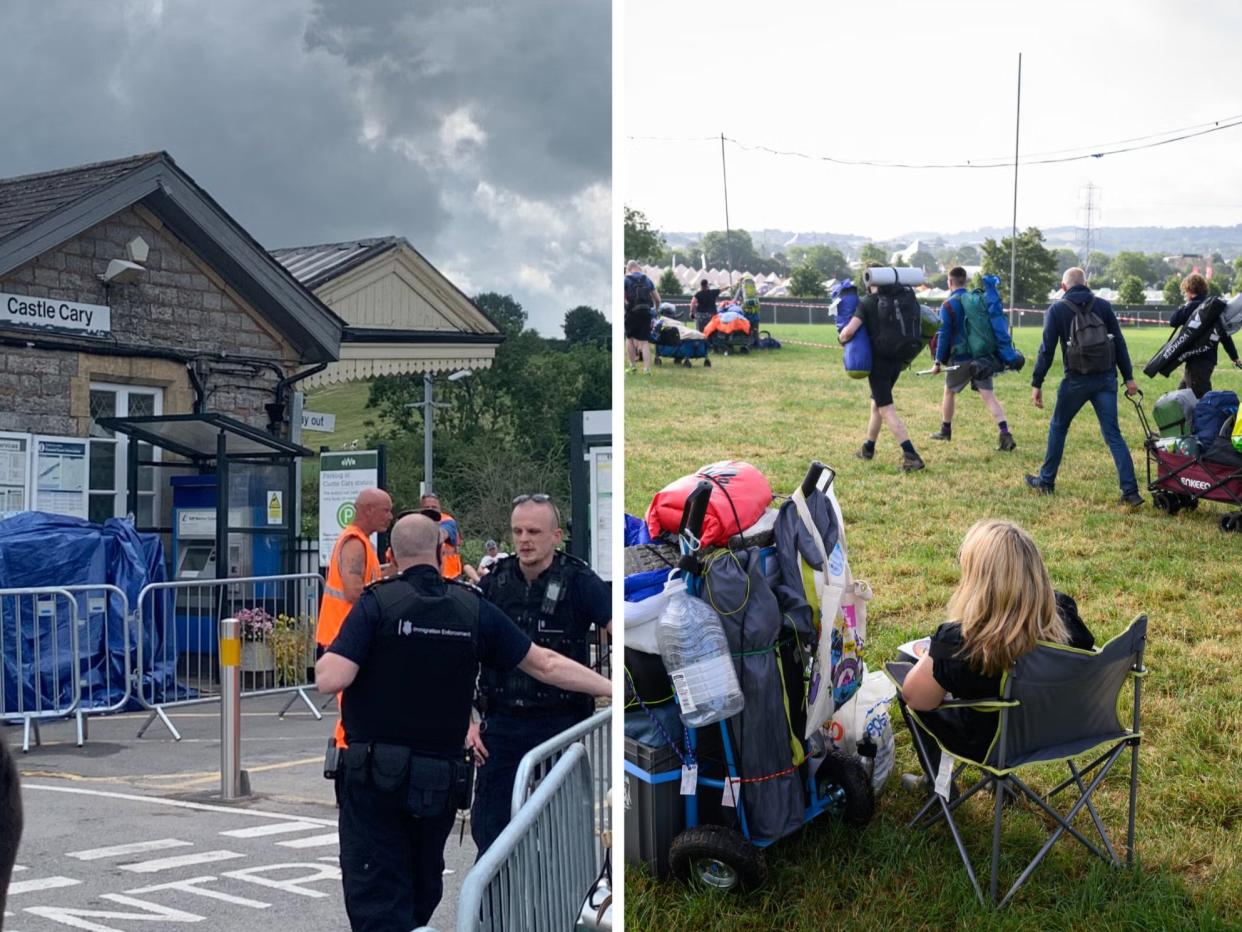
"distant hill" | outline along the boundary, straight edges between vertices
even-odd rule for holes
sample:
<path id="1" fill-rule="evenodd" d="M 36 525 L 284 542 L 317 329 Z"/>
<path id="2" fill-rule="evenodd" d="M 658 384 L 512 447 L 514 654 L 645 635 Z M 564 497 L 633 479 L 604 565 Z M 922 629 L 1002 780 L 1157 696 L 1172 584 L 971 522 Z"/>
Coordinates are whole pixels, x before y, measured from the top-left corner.
<path id="1" fill-rule="evenodd" d="M 1092 231 L 1092 248 L 1111 254 L 1125 250 L 1168 255 L 1187 254 L 1209 254 L 1218 250 L 1227 260 L 1242 255 L 1242 224 L 1231 226 L 1161 227 L 1100 227 Z M 870 238 L 856 234 L 823 232 L 797 232 L 773 229 L 747 230 L 757 250 L 768 255 L 792 245 L 832 245 L 854 255 Z M 912 231 L 902 236 L 876 242 L 899 249 L 917 238 L 933 244 L 938 241 L 948 245 L 978 244 L 988 237 L 998 240 L 1010 234 L 1010 228 L 985 227 L 973 230 L 950 233 L 926 230 Z M 1058 227 L 1043 230 L 1045 241 L 1052 248 L 1082 246 L 1083 230 L 1075 227 Z M 663 236 L 671 247 L 678 248 L 700 239 L 704 233 L 666 232 Z"/>

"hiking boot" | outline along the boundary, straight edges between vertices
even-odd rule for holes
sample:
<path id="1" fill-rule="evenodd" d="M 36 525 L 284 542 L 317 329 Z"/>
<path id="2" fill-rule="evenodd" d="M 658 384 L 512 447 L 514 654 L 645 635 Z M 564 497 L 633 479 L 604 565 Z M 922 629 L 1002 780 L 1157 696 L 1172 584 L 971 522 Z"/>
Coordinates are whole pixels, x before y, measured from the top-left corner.
<path id="1" fill-rule="evenodd" d="M 1042 495 L 1051 495 L 1055 493 L 1053 487 L 1044 484 L 1038 476 L 1026 474 L 1024 478 L 1026 485 L 1037 492 Z"/>
<path id="2" fill-rule="evenodd" d="M 925 469 L 925 464 L 921 457 L 916 453 L 903 453 L 901 468 L 904 472 L 910 472 Z"/>
<path id="3" fill-rule="evenodd" d="M 864 460 L 870 460 L 874 458 L 875 452 L 874 447 L 869 447 L 864 444 L 854 453 L 855 457 Z"/>
<path id="4" fill-rule="evenodd" d="M 1010 432 L 1006 431 L 999 434 L 998 450 L 1008 452 L 1010 452 L 1016 449 L 1016 442 Z"/>
<path id="5" fill-rule="evenodd" d="M 936 432 L 929 435 L 929 439 L 936 441 L 951 441 L 951 432 L 946 432 L 943 427 Z"/>
<path id="6" fill-rule="evenodd" d="M 1137 491 L 1126 495 L 1122 495 L 1120 499 L 1120 503 L 1127 506 L 1136 508 L 1144 505 L 1145 500 Z"/>

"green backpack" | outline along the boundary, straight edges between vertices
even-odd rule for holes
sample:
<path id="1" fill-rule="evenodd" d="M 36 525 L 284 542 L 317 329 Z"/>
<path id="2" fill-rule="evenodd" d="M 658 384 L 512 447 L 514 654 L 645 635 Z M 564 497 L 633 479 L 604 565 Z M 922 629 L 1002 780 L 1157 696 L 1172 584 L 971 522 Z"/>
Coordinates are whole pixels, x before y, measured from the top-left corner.
<path id="1" fill-rule="evenodd" d="M 964 311 L 958 323 L 953 349 L 955 356 L 966 356 L 975 360 L 986 359 L 997 355 L 997 344 L 983 289 L 967 290 L 956 298 Z"/>

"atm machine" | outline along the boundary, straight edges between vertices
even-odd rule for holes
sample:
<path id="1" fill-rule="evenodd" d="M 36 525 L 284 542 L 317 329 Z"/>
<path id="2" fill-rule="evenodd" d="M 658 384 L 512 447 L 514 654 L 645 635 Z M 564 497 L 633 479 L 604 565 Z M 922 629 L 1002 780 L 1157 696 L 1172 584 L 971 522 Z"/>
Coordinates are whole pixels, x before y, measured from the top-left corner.
<path id="1" fill-rule="evenodd" d="M 217 477 L 213 474 L 171 477 L 173 497 L 172 578 L 176 580 L 211 580 L 216 578 L 219 556 L 216 551 Z M 283 572 L 282 532 L 264 532 L 264 489 L 251 490 L 249 486 L 264 483 L 249 482 L 246 506 L 230 506 L 227 564 L 229 578 L 278 575 Z M 255 600 L 267 596 L 262 585 L 238 584 L 214 590 L 214 598 L 194 587 L 176 589 L 175 619 L 176 641 L 180 653 L 216 654 L 218 641 L 218 620 L 227 611 L 237 607 L 231 603 L 249 592 Z M 233 528 L 246 529 L 234 533 Z"/>

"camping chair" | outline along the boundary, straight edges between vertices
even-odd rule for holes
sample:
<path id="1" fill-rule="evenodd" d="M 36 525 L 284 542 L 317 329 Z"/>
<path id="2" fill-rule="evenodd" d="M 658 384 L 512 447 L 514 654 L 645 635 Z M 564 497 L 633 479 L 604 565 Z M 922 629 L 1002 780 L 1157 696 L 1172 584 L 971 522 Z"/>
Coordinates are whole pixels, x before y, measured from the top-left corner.
<path id="1" fill-rule="evenodd" d="M 939 708 L 967 708 L 998 712 L 996 731 L 983 761 L 959 757 L 951 766 L 954 781 L 967 765 L 979 768 L 984 774 L 972 787 L 952 799 L 942 780 L 943 795 L 934 791 L 909 826 L 930 826 L 945 818 L 981 906 L 987 905 L 952 813 L 968 798 L 990 785 L 995 796 L 990 885 L 990 903 L 1002 909 L 1038 866 L 1058 839 L 1067 832 L 1093 853 L 1116 867 L 1121 864 L 1091 797 L 1127 746 L 1131 748 L 1126 864 L 1132 866 L 1137 792 L 1141 682 L 1147 623 L 1146 615 L 1137 617 L 1127 630 L 1100 648 L 1084 650 L 1042 641 L 1002 675 L 999 698 L 982 700 L 946 700 Z M 1006 793 L 1016 798 L 1024 796 L 1057 823 L 1054 832 L 997 904 L 1003 806 Z M 917 713 L 900 700 L 900 688 L 912 663 L 888 663 L 885 668 L 898 687 L 900 707 L 911 732 L 920 763 L 934 786 L 937 776 L 931 771 L 926 741 L 936 741 L 944 755 L 954 755 L 928 729 Z M 1041 798 L 1016 773 L 1031 765 L 1065 760 L 1071 776 Z M 1121 721 L 1118 702 L 1128 678 L 1133 678 L 1133 726 L 1128 730 Z M 1105 850 L 1072 825 L 1082 808 L 1087 808 Z M 1049 804 L 1055 796 L 1074 786 L 1079 795 L 1065 815 Z M 1098 758 L 1079 770 L 1073 758 L 1098 753 Z M 1089 785 L 1083 783 L 1095 771 Z"/>

